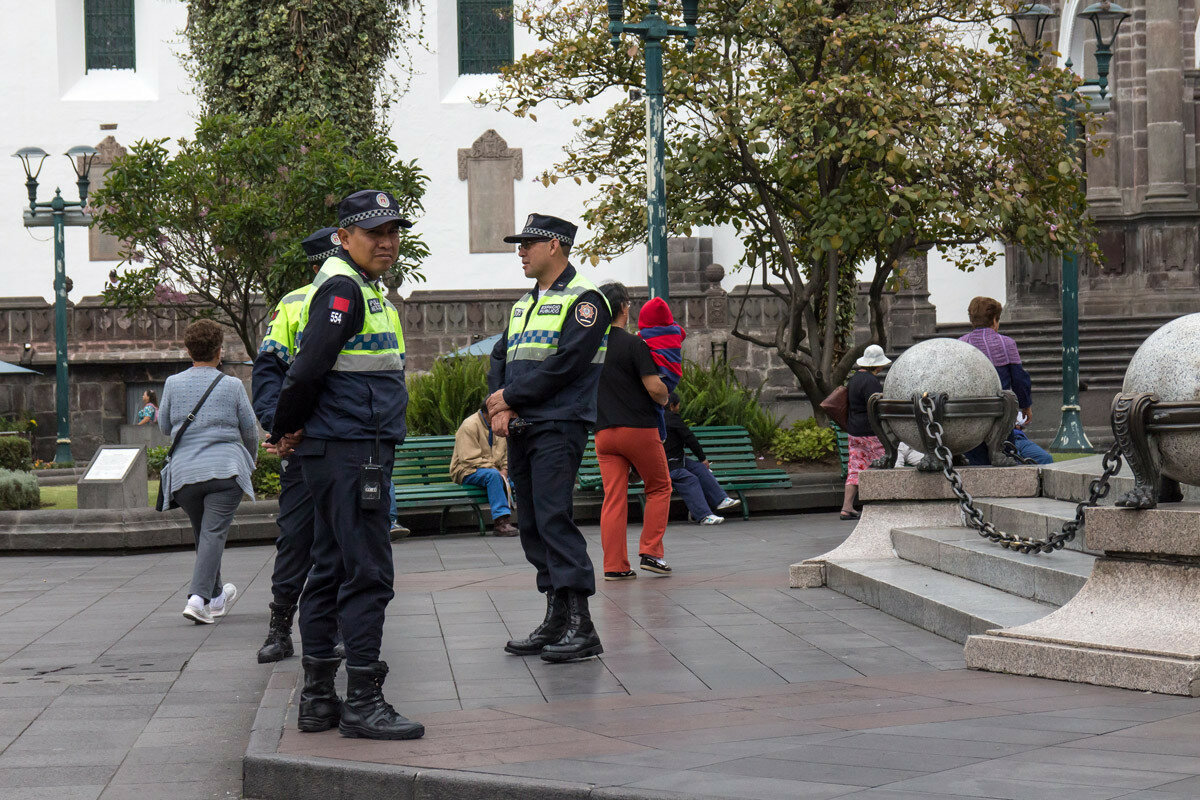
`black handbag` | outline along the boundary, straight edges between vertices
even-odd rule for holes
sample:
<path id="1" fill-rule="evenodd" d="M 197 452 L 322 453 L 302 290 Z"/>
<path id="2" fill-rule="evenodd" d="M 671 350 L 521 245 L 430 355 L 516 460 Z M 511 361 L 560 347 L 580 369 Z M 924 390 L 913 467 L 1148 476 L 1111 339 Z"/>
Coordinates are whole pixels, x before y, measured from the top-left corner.
<path id="1" fill-rule="evenodd" d="M 170 462 L 171 458 L 184 434 L 211 393 L 219 382 L 225 377 L 224 373 L 219 373 L 206 390 L 196 405 L 189 414 L 175 435 L 169 449 L 165 460 L 163 469 L 160 473 L 160 484 L 156 501 L 155 509 L 160 512 L 179 507 L 173 500 L 168 506 L 164 502 L 164 493 L 162 476 Z"/>

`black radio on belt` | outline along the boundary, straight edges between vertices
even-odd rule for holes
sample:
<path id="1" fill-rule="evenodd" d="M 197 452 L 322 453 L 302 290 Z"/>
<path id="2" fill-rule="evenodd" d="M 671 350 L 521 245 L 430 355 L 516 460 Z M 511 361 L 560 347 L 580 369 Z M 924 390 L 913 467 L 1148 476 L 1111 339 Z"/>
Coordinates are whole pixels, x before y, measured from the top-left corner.
<path id="1" fill-rule="evenodd" d="M 531 427 L 532 423 L 522 418 L 515 418 L 509 422 L 508 429 L 509 436 L 519 436 L 527 431 Z"/>
<path id="2" fill-rule="evenodd" d="M 359 505 L 361 509 L 371 510 L 384 508 L 388 506 L 386 491 L 383 487 L 384 474 L 381 466 L 371 460 L 359 467 Z"/>
<path id="3" fill-rule="evenodd" d="M 359 509 L 369 510 L 386 509 L 390 505 L 384 483 L 384 473 L 381 465 L 377 462 L 379 458 L 379 440 L 380 432 L 378 415 L 375 415 L 375 438 L 373 456 L 369 457 L 367 463 L 360 465 L 358 486 L 359 494 Z"/>

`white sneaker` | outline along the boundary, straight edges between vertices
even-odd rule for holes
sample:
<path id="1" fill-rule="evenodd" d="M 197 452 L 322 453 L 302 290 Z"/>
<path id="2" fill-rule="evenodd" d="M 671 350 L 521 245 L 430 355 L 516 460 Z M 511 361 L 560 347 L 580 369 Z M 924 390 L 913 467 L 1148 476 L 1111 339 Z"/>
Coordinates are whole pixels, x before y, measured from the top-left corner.
<path id="1" fill-rule="evenodd" d="M 238 593 L 235 585 L 231 583 L 224 583 L 221 598 L 214 598 L 209 604 L 208 608 L 212 618 L 215 619 L 225 616 L 228 611 L 229 606 L 236 598 Z"/>
<path id="2" fill-rule="evenodd" d="M 701 520 L 699 524 L 709 526 L 714 525 L 718 525 L 724 522 L 726 518 L 713 514 L 709 514 Z"/>
<path id="3" fill-rule="evenodd" d="M 197 596 L 192 596 L 182 612 L 183 616 L 191 620 L 197 625 L 204 624 L 212 624 L 214 620 L 208 606 Z"/>
<path id="4" fill-rule="evenodd" d="M 730 497 L 726 497 L 717 507 L 717 511 L 723 511 L 740 505 L 741 500 Z"/>

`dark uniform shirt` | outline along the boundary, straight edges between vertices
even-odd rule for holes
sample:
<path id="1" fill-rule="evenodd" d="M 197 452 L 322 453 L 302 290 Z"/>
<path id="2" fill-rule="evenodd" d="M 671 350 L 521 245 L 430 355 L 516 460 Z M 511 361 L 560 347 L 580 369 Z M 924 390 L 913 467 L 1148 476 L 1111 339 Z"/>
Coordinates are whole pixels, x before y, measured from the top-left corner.
<path id="1" fill-rule="evenodd" d="M 507 341 L 507 325 L 490 355 L 489 392 L 504 388 L 504 401 L 524 419 L 531 422 L 554 420 L 570 420 L 594 423 L 596 418 L 596 391 L 601 365 L 592 362 L 605 337 L 612 319 L 606 302 L 598 291 L 588 291 L 579 296 L 571 307 L 588 301 L 598 310 L 591 325 L 580 324 L 574 312 L 569 312 L 561 330 L 556 351 L 543 361 L 515 361 L 506 365 Z M 569 264 L 552 286 L 552 290 L 561 290 L 576 276 L 576 269 Z M 535 304 L 539 295 L 536 284 L 532 292 Z"/>
<path id="2" fill-rule="evenodd" d="M 302 333 L 303 344 L 287 372 L 279 394 L 269 441 L 303 428 L 305 439 L 374 439 L 377 425 L 381 440 L 398 443 L 404 440 L 407 397 L 403 371 L 342 372 L 332 369 L 346 342 L 362 330 L 365 310 L 362 290 L 351 278 L 333 275 L 316 288 L 310 301 L 310 314 Z M 358 270 L 365 280 L 371 280 L 357 266 L 344 247 L 335 255 Z M 347 308 L 338 314 L 329 313 L 336 297 L 339 301 L 338 308 Z"/>

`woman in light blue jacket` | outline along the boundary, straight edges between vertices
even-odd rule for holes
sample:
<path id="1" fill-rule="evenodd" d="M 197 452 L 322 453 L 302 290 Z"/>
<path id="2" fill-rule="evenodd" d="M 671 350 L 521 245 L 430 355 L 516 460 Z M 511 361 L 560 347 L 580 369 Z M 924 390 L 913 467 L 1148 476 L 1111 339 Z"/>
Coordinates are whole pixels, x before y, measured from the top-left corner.
<path id="1" fill-rule="evenodd" d="M 160 477 L 165 503 L 169 506 L 173 502 L 184 509 L 191 521 L 196 541 L 197 555 L 184 616 L 198 624 L 210 624 L 225 614 L 238 593 L 234 584 L 221 582 L 220 565 L 230 525 L 243 494 L 254 497 L 251 479 L 258 449 L 258 425 L 242 382 L 227 374 L 216 384 L 179 443 Z M 222 351 L 223 332 L 217 323 L 203 319 L 191 323 L 184 332 L 184 343 L 194 366 L 166 380 L 158 415 L 160 429 L 173 438 L 218 374 Z"/>

